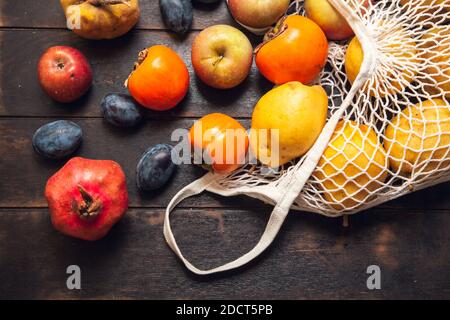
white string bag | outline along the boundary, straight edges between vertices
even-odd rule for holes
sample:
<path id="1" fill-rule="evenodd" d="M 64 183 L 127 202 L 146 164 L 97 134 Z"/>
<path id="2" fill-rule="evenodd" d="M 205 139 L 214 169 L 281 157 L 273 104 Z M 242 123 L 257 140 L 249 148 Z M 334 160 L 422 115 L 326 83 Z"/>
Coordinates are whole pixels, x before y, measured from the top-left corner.
<path id="1" fill-rule="evenodd" d="M 313 212 L 332 217 L 355 213 L 420 189 L 450 180 L 450 108 L 448 102 L 436 99 L 450 98 L 450 0 L 385 0 L 375 1 L 366 8 L 361 6 L 359 0 L 328 0 L 342 14 L 353 29 L 362 47 L 364 59 L 357 77 L 351 86 L 344 67 L 348 42 L 330 43 L 328 62 L 318 81 L 329 93 L 329 114 L 327 123 L 318 139 L 306 155 L 282 167 L 279 172 L 270 174 L 261 166 L 248 165 L 227 176 L 210 173 L 182 189 L 171 201 L 167 208 L 164 225 L 164 235 L 169 245 L 190 271 L 199 274 L 209 274 L 237 268 L 254 259 L 271 244 L 281 227 L 290 209 Z M 244 194 L 274 205 L 268 224 L 259 242 L 251 251 L 234 261 L 210 270 L 200 270 L 185 259 L 177 245 L 170 226 L 170 213 L 177 204 L 186 198 L 200 193 L 205 190 L 224 196 L 231 196 Z M 293 3 L 300 14 L 303 0 L 298 0 Z"/>

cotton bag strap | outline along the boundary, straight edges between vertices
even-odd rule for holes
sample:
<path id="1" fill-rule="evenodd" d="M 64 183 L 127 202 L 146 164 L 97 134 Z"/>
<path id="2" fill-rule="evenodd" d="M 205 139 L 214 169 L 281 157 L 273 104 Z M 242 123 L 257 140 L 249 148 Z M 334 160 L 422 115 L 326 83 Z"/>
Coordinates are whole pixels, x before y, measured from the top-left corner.
<path id="1" fill-rule="evenodd" d="M 201 270 L 196 267 L 184 257 L 179 248 L 173 234 L 170 223 L 170 216 L 171 212 L 180 202 L 189 197 L 197 195 L 206 190 L 209 185 L 218 180 L 220 176 L 210 173 L 188 185 L 178 192 L 170 202 L 166 210 L 164 224 L 164 235 L 167 242 L 170 247 L 190 271 L 199 275 L 206 275 L 225 271 L 238 268 L 246 264 L 254 259 L 262 253 L 274 240 L 285 220 L 290 208 L 314 170 L 328 144 L 337 124 L 352 101 L 354 96 L 370 76 L 375 67 L 375 49 L 366 28 L 360 19 L 355 15 L 347 4 L 341 0 L 329 0 L 347 20 L 355 32 L 363 47 L 364 55 L 364 60 L 360 72 L 347 96 L 340 107 L 328 121 L 314 145 L 308 153 L 303 163 L 296 168 L 286 186 L 282 192 L 282 196 L 274 208 L 262 236 L 254 248 L 239 258 L 233 261 L 212 269 L 206 270 Z"/>

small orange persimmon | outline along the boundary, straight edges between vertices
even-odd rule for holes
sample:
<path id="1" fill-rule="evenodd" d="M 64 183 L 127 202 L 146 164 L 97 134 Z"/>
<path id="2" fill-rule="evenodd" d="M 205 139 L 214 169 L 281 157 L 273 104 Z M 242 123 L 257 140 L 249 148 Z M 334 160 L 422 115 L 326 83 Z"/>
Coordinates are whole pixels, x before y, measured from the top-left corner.
<path id="1" fill-rule="evenodd" d="M 213 113 L 207 115 L 196 121 L 190 130 L 189 137 L 190 144 L 197 157 L 201 151 L 203 160 L 207 160 L 207 163 L 214 172 L 221 173 L 229 173 L 235 170 L 244 164 L 249 144 L 247 132 L 243 126 L 235 119 L 227 115 L 219 113 Z"/>

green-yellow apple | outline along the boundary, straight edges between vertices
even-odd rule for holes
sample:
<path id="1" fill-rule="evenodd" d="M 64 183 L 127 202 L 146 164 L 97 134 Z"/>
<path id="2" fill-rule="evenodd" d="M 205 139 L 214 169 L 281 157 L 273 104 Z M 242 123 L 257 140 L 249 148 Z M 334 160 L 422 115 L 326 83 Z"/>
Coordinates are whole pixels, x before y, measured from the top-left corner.
<path id="1" fill-rule="evenodd" d="M 254 28 L 263 28 L 268 27 L 277 22 L 280 17 L 285 14 L 290 4 L 290 0 L 228 0 L 228 5 L 231 13 L 235 19 L 237 21 L 246 26 Z"/>
<path id="2" fill-rule="evenodd" d="M 353 36 L 354 32 L 345 19 L 332 5 L 328 0 L 305 0 L 304 5 L 307 17 L 317 23 L 323 30 L 329 40 L 342 40 L 347 39 Z M 362 5 L 367 8 L 371 0 L 358 0 Z"/>
<path id="3" fill-rule="evenodd" d="M 253 57 L 253 49 L 251 44 L 247 37 L 239 30 L 233 27 L 226 25 L 216 25 L 207 28 L 200 32 L 194 40 L 192 47 L 192 63 L 195 71 L 198 77 L 209 86 L 219 89 L 228 89 L 236 86 L 243 82 L 248 75 L 251 68 Z"/>

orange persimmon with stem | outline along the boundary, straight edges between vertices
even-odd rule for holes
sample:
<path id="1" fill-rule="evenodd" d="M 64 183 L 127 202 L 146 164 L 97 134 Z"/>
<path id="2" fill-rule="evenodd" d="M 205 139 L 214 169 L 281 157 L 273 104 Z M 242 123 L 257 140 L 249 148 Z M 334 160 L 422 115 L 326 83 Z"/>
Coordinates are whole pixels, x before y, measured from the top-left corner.
<path id="1" fill-rule="evenodd" d="M 293 81 L 298 81 L 304 84 L 310 83 L 318 77 L 326 63 L 328 52 L 328 44 L 326 36 L 319 26 L 311 20 L 305 17 L 297 15 L 291 15 L 286 18 L 281 20 L 274 29 L 266 35 L 265 42 L 257 49 L 256 58 L 256 64 L 261 73 L 269 80 L 278 85 Z"/>
<path id="2" fill-rule="evenodd" d="M 173 108 L 178 105 L 188 92 L 190 80 L 188 70 L 184 62 L 175 51 L 168 47 L 161 45 L 156 45 L 145 50 L 139 53 L 139 57 L 134 70 L 130 75 L 125 84 L 127 86 L 130 93 L 136 101 L 146 108 L 158 111 L 165 111 Z"/>

